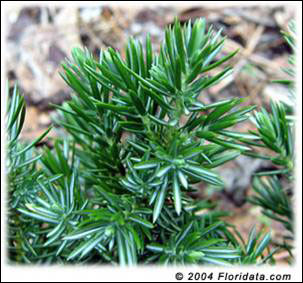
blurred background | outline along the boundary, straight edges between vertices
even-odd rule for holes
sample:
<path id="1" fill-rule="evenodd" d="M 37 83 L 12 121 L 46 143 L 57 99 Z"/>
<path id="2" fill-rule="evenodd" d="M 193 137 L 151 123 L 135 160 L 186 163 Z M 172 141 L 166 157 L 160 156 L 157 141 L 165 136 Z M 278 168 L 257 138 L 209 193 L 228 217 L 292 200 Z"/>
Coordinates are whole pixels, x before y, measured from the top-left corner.
<path id="1" fill-rule="evenodd" d="M 295 6 L 231 6 L 225 7 L 220 4 L 175 5 L 166 6 L 154 4 L 149 6 L 125 5 L 109 5 L 101 4 L 87 7 L 67 6 L 69 7 L 20 6 L 8 9 L 6 17 L 7 24 L 6 47 L 6 71 L 10 86 L 17 82 L 27 101 L 27 114 L 22 136 L 25 140 L 34 138 L 43 133 L 51 123 L 51 117 L 55 112 L 50 103 L 60 104 L 70 98 L 70 90 L 59 75 L 60 63 L 69 55 L 72 48 L 78 46 L 85 46 L 98 57 L 100 50 L 110 46 L 120 51 L 124 56 L 124 47 L 129 36 L 144 40 L 146 34 L 150 33 L 154 48 L 158 51 L 160 42 L 163 38 L 165 26 L 172 24 L 176 16 L 184 23 L 199 17 L 205 17 L 208 24 L 218 30 L 223 27 L 223 35 L 227 36 L 221 56 L 240 48 L 240 52 L 230 62 L 234 69 L 233 75 L 203 93 L 200 98 L 205 104 L 230 97 L 247 97 L 246 105 L 253 104 L 267 106 L 270 99 L 282 98 L 287 92 L 285 86 L 272 83 L 274 79 L 287 78 L 281 68 L 288 66 L 288 57 L 291 51 L 280 32 L 287 29 L 287 25 L 295 14 Z M 261 215 L 260 209 L 246 202 L 245 197 L 253 193 L 251 189 L 251 178 L 253 173 L 263 170 L 272 165 L 263 160 L 254 160 L 247 157 L 239 157 L 236 161 L 230 162 L 219 169 L 220 173 L 226 184 L 224 190 L 216 193 L 202 185 L 198 197 L 210 197 L 218 203 L 220 209 L 235 212 L 227 220 L 235 224 L 242 233 L 247 234 L 252 225 L 258 223 L 258 227 L 271 227 L 275 239 L 279 240 L 284 228 Z M 253 127 L 249 121 L 240 125 L 238 130 L 245 132 Z M 286 261 L 288 253 L 283 251 L 275 257 L 282 263 Z M 56 136 L 57 130 L 52 130 L 49 136 Z"/>

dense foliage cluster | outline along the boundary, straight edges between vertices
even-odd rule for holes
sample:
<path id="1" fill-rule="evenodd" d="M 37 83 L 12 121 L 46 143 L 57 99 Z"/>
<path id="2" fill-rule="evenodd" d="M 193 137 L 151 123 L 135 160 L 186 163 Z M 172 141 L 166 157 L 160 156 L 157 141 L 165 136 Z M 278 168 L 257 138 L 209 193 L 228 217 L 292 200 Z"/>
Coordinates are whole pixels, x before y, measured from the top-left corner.
<path id="1" fill-rule="evenodd" d="M 231 66 L 214 75 L 209 75 L 209 71 L 214 70 L 235 55 L 236 51 L 217 60 L 224 42 L 219 32 L 207 27 L 203 18 L 183 26 L 176 20 L 173 26 L 166 29 L 165 36 L 158 55 L 153 51 L 150 36 L 146 38 L 145 47 L 140 41 L 130 38 L 125 51 L 125 59 L 112 48 L 102 52 L 97 61 L 88 50 L 73 49 L 72 58 L 63 64 L 62 77 L 73 91 L 71 100 L 57 107 L 59 114 L 54 122 L 65 129 L 66 136 L 55 139 L 53 149 L 45 148 L 39 152 L 34 147 L 51 129 L 29 145 L 23 145 L 18 139 L 25 116 L 25 106 L 24 99 L 15 87 L 8 109 L 7 121 L 8 137 L 8 159 L 7 169 L 9 189 L 9 256 L 12 261 L 31 263 L 82 263 L 89 262 L 127 265 L 155 263 L 166 264 L 187 264 L 198 263 L 228 265 L 235 264 L 260 264 L 272 259 L 273 252 L 269 251 L 270 234 L 259 233 L 253 228 L 246 242 L 232 225 L 221 220 L 230 212 L 214 210 L 214 204 L 206 200 L 194 200 L 191 195 L 197 188 L 197 184 L 204 182 L 216 187 L 224 187 L 223 183 L 215 168 L 243 154 L 260 157 L 252 148 L 256 146 L 267 146 L 278 154 L 271 160 L 284 168 L 272 174 L 292 174 L 294 155 L 292 125 L 282 104 L 272 104 L 272 115 L 263 110 L 255 115 L 258 132 L 242 133 L 232 130 L 231 127 L 249 118 L 254 106 L 240 106 L 244 99 L 238 98 L 222 100 L 209 104 L 203 103 L 203 91 L 219 82 L 232 72 Z M 257 178 L 253 185 L 261 197 L 254 197 L 252 201 L 266 208 L 266 215 L 280 220 L 274 213 L 288 216 L 287 229 L 292 230 L 291 221 L 292 217 L 291 206 L 276 176 L 271 179 L 268 184 Z M 281 206 L 272 205 L 281 200 Z"/>

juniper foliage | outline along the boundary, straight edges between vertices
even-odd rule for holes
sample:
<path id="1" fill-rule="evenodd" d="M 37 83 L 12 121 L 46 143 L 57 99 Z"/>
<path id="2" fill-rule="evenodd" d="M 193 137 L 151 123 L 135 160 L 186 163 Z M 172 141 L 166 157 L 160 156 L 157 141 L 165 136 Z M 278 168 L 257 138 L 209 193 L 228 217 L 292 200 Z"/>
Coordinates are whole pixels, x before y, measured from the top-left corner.
<path id="1" fill-rule="evenodd" d="M 294 191 L 294 184 L 295 178 L 294 174 L 295 156 L 294 134 L 295 130 L 295 116 L 294 116 L 296 100 L 295 95 L 295 84 L 294 82 L 295 72 L 294 68 L 296 47 L 295 42 L 295 23 L 291 20 L 288 31 L 282 31 L 284 38 L 291 48 L 293 52 L 289 57 L 289 68 L 283 68 L 284 72 L 288 75 L 289 79 L 279 80 L 273 81 L 288 86 L 289 93 L 285 95 L 287 99 L 280 97 L 270 103 L 271 111 L 268 111 L 264 108 L 254 114 L 253 120 L 258 130 L 250 133 L 261 139 L 258 142 L 253 144 L 255 148 L 254 152 L 246 153 L 257 158 L 269 159 L 278 169 L 271 171 L 261 172 L 257 173 L 253 181 L 253 188 L 256 194 L 248 199 L 252 203 L 261 207 L 263 214 L 270 218 L 283 224 L 288 232 L 285 236 L 283 243 L 275 243 L 280 247 L 288 250 L 291 255 L 292 245 L 286 240 L 293 240 L 294 232 L 293 207 L 292 202 Z M 267 149 L 272 153 L 271 155 L 258 153 L 258 147 L 262 147 Z"/>
<path id="2" fill-rule="evenodd" d="M 144 44 L 132 38 L 128 42 L 125 52 L 125 60 L 114 48 L 102 51 L 98 60 L 87 50 L 73 49 L 71 58 L 64 63 L 61 76 L 73 91 L 71 100 L 57 107 L 60 114 L 54 121 L 66 131 L 66 136 L 55 140 L 53 149 L 44 148 L 40 155 L 31 155 L 30 151 L 46 134 L 19 150 L 12 146 L 21 130 L 25 115 L 24 100 L 16 88 L 9 105 L 8 124 L 8 144 L 9 207 L 12 212 L 10 219 L 9 255 L 12 261 L 32 263 L 52 262 L 57 263 L 102 263 L 126 265 L 143 264 L 210 264 L 221 265 L 244 264 L 261 264 L 273 259 L 273 252 L 267 252 L 271 234 L 257 233 L 255 227 L 251 232 L 248 240 L 244 241 L 234 226 L 222 220 L 229 212 L 214 210 L 214 204 L 206 200 L 195 200 L 191 195 L 201 181 L 218 188 L 224 185 L 216 171 L 217 167 L 250 150 L 250 146 L 263 138 L 254 133 L 240 133 L 229 128 L 247 119 L 254 106 L 241 106 L 243 99 L 237 98 L 222 100 L 209 104 L 203 103 L 203 91 L 230 75 L 232 70 L 229 66 L 213 75 L 208 74 L 233 57 L 237 51 L 217 59 L 224 43 L 220 33 L 207 26 L 204 19 L 198 19 L 193 24 L 189 22 L 182 27 L 178 20 L 165 30 L 165 36 L 158 55 L 152 48 L 151 39 L 148 35 Z M 26 171 L 18 171 L 19 166 Z"/>

